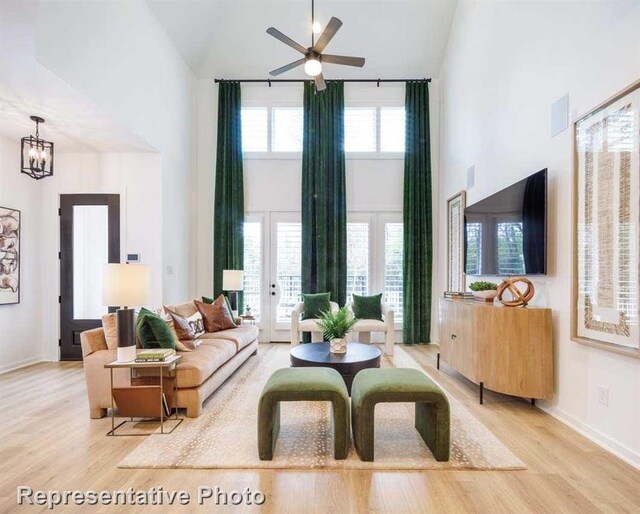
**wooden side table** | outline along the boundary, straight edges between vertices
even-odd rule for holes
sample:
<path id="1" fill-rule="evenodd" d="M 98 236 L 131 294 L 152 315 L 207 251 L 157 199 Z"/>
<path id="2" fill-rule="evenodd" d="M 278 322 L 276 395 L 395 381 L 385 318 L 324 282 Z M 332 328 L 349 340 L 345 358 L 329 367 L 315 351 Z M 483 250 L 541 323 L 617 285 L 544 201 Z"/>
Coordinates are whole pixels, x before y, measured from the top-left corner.
<path id="1" fill-rule="evenodd" d="M 116 430 L 128 422 L 132 422 L 133 418 L 123 421 L 116 426 L 115 421 L 115 407 L 113 377 L 113 369 L 129 369 L 131 379 L 134 370 L 158 369 L 159 373 L 159 385 L 132 386 L 124 388 L 133 390 L 138 389 L 148 392 L 157 389 L 158 393 L 158 399 L 160 426 L 160 434 L 171 434 L 184 419 L 178 416 L 178 409 L 174 406 L 174 412 L 173 417 L 165 415 L 163 375 L 166 369 L 171 374 L 173 371 L 173 399 L 172 403 L 175 405 L 177 397 L 177 379 L 176 366 L 182 360 L 182 356 L 174 355 L 164 361 L 158 362 L 123 362 L 115 361 L 105 364 L 104 367 L 110 370 L 111 414 L 111 430 L 107 432 L 107 436 L 142 436 L 151 434 L 128 433 L 120 434 L 116 434 Z M 179 422 L 169 431 L 164 431 L 164 424 L 167 419 L 177 420 Z M 158 423 L 154 420 L 142 420 L 137 422 L 144 423 Z"/>

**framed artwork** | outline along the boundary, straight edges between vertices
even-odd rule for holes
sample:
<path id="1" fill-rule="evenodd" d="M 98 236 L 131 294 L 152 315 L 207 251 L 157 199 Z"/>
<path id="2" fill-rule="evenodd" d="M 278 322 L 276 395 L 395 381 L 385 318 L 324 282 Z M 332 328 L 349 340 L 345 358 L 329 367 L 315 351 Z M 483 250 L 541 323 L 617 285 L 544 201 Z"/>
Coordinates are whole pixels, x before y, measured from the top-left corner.
<path id="1" fill-rule="evenodd" d="M 447 200 L 447 290 L 460 292 L 466 290 L 466 281 L 464 271 L 464 210 L 466 206 L 466 195 L 465 191 L 461 191 Z"/>
<path id="2" fill-rule="evenodd" d="M 21 214 L 19 210 L 2 207 L 0 207 L 0 305 L 13 304 L 19 303 L 20 299 L 20 246 Z"/>
<path id="3" fill-rule="evenodd" d="M 640 80 L 574 122 L 573 209 L 573 245 L 572 338 L 577 341 L 633 356 L 640 357 L 640 334 L 638 314 L 640 286 L 639 277 L 640 223 L 640 162 L 639 155 L 640 133 Z"/>

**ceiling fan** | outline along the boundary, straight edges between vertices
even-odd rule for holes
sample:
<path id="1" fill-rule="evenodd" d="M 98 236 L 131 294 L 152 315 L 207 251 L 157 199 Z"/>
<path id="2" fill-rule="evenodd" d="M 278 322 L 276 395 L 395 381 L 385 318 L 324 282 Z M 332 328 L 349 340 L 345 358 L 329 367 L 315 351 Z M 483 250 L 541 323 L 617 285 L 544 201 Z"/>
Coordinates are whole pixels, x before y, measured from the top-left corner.
<path id="1" fill-rule="evenodd" d="M 306 48 L 273 27 L 268 28 L 266 32 L 277 39 L 301 53 L 305 57 L 269 72 L 274 77 L 304 64 L 304 69 L 307 74 L 313 77 L 317 91 L 322 91 L 327 87 L 322 72 L 322 63 L 336 64 L 359 67 L 363 67 L 365 63 L 365 58 L 346 56 L 323 54 L 325 48 L 343 24 L 338 18 L 332 17 L 322 33 L 320 24 L 314 20 L 314 0 L 312 0 L 311 5 L 312 27 L 311 46 Z M 320 34 L 316 42 L 315 34 Z"/>

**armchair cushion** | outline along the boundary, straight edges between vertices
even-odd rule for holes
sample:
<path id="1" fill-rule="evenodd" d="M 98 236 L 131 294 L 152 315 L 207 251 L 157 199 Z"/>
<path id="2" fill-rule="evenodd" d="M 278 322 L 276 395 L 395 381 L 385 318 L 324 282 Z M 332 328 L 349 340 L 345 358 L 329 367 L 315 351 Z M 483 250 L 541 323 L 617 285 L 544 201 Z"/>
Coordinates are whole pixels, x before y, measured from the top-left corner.
<path id="1" fill-rule="evenodd" d="M 370 320 L 378 320 L 382 321 L 382 292 L 381 294 L 370 296 L 360 296 L 353 293 L 353 313 L 355 318 Z"/>
<path id="2" fill-rule="evenodd" d="M 321 313 L 331 311 L 331 306 L 330 302 L 331 292 L 327 293 L 303 294 L 304 305 L 304 309 L 302 317 L 303 320 L 320 318 Z"/>
<path id="3" fill-rule="evenodd" d="M 386 332 L 388 328 L 386 322 L 378 320 L 366 319 L 361 319 L 363 320 L 358 320 L 352 329 L 353 332 Z"/>

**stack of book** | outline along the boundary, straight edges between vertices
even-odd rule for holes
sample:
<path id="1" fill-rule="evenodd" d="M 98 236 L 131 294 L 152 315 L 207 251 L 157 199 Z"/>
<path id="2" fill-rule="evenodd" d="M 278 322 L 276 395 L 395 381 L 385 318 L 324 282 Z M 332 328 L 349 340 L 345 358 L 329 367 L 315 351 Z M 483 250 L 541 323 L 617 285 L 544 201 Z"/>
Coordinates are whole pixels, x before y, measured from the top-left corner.
<path id="1" fill-rule="evenodd" d="M 470 292 L 466 292 L 446 291 L 444 294 L 444 298 L 448 298 L 458 300 L 465 300 L 472 299 L 474 298 L 472 293 Z"/>
<path id="2" fill-rule="evenodd" d="M 174 355 L 175 355 L 175 351 L 172 349 L 147 349 L 141 351 L 137 353 L 135 361 L 139 363 L 154 362 L 163 362 Z"/>

